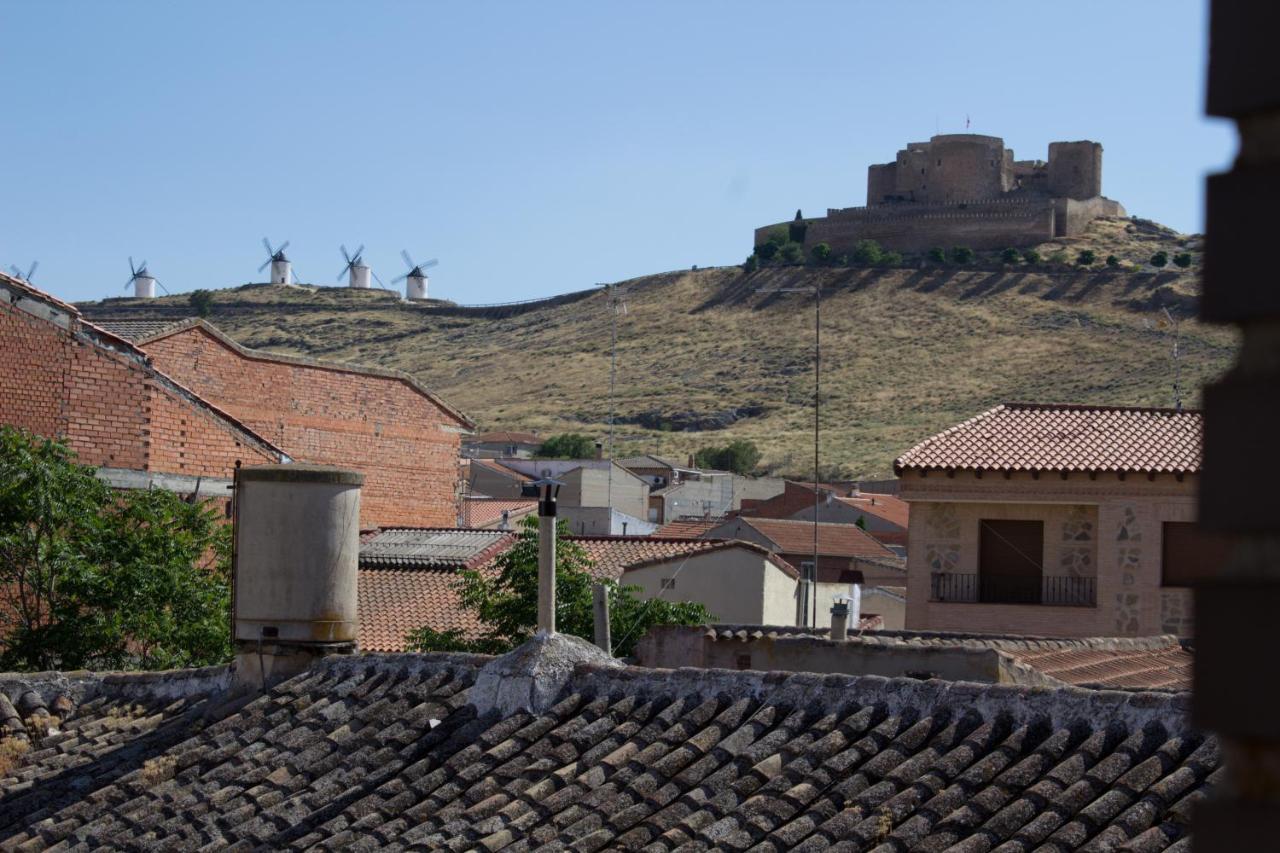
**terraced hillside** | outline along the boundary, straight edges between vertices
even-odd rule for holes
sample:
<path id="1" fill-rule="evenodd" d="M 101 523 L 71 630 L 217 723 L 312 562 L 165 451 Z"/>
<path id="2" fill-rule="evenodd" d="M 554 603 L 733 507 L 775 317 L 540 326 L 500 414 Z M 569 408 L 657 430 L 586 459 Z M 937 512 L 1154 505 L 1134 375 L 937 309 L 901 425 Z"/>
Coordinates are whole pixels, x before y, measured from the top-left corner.
<path id="1" fill-rule="evenodd" d="M 1185 401 L 1194 406 L 1199 385 L 1228 366 L 1236 344 L 1233 333 L 1194 321 L 1198 282 L 1192 271 L 1156 271 L 1129 263 L 1120 269 L 1006 268 L 979 260 L 979 268 L 871 269 L 781 267 L 745 273 L 737 266 L 660 274 L 623 282 L 617 289 L 627 308 L 617 318 L 617 455 L 646 451 L 683 456 L 700 447 L 742 436 L 760 444 L 769 471 L 798 474 L 811 469 L 814 313 L 809 293 L 769 293 L 778 289 L 822 287 L 822 457 L 843 476 L 886 475 L 895 455 L 926 435 L 1004 400 L 1171 405 L 1173 398 L 1172 329 L 1160 325 L 1162 306 L 1179 316 Z M 216 292 L 209 319 L 246 345 L 284 352 L 400 368 L 412 373 L 479 421 L 482 427 L 605 433 L 609 413 L 610 301 L 604 291 L 584 291 L 547 302 L 491 309 L 402 302 L 392 293 L 331 288 L 250 286 Z M 1171 252 L 1195 243 L 1159 229 L 1133 230 L 1113 222 L 1063 248 L 1095 244 L 1100 254 L 1124 250 L 1126 260 L 1148 256 L 1151 246 L 1167 245 Z M 80 306 L 92 318 L 187 317 L 192 312 L 185 295 L 148 301 L 110 300 Z"/>

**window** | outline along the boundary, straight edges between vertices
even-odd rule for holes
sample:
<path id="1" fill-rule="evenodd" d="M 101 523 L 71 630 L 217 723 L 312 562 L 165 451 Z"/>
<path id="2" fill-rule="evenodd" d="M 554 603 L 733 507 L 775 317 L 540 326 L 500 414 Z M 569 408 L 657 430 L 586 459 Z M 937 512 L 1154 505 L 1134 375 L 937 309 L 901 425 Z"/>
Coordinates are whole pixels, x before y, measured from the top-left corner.
<path id="1" fill-rule="evenodd" d="M 1040 603 L 1043 568 L 1043 521 L 982 519 L 980 523 L 978 580 L 980 600 L 995 603 Z"/>
<path id="2" fill-rule="evenodd" d="M 1168 587 L 1187 587 L 1217 577 L 1230 554 L 1231 543 L 1229 538 L 1206 531 L 1193 522 L 1165 522 L 1162 526 L 1162 585 Z"/>

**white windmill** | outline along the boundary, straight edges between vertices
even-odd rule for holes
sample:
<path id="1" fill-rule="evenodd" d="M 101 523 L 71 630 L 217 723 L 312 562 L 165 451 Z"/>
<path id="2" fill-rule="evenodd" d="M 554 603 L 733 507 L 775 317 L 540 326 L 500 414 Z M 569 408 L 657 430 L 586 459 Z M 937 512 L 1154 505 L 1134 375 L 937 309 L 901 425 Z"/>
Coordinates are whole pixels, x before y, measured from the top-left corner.
<path id="1" fill-rule="evenodd" d="M 344 274 L 348 274 L 348 286 L 357 289 L 370 289 L 370 277 L 377 281 L 380 286 L 385 286 L 368 265 L 363 262 L 362 254 L 365 248 L 362 244 L 354 254 L 349 253 L 344 245 L 340 245 L 341 251 L 347 263 L 338 275 L 339 279 Z"/>
<path id="2" fill-rule="evenodd" d="M 259 274 L 270 264 L 271 270 L 270 283 L 286 285 L 294 283 L 291 263 L 285 254 L 285 250 L 291 242 L 287 240 L 274 250 L 268 239 L 263 236 L 262 243 L 269 257 L 258 267 Z"/>
<path id="3" fill-rule="evenodd" d="M 155 290 L 158 285 L 167 294 L 168 292 L 160 282 L 148 272 L 145 259 L 140 265 L 135 266 L 132 257 L 128 257 L 131 270 L 131 277 L 125 285 L 126 290 L 130 286 L 134 287 L 134 298 L 155 298 Z"/>
<path id="4" fill-rule="evenodd" d="M 393 284 L 402 280 L 406 281 L 406 300 L 428 300 L 428 288 L 429 282 L 426 270 L 437 265 L 439 261 L 434 258 L 421 264 L 415 263 L 407 251 L 402 250 L 401 255 L 409 271 L 393 280 Z"/>

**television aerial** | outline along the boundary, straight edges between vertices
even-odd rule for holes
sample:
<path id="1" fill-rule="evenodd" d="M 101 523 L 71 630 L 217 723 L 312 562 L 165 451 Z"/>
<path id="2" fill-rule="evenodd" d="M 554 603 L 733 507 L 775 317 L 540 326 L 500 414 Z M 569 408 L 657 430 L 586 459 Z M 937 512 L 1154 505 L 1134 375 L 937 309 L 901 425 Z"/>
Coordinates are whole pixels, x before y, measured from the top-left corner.
<path id="1" fill-rule="evenodd" d="M 32 277 L 39 264 L 38 260 L 33 262 L 24 276 L 20 268 L 11 264 L 9 268 L 15 278 L 21 279 L 29 283 L 32 281 Z"/>

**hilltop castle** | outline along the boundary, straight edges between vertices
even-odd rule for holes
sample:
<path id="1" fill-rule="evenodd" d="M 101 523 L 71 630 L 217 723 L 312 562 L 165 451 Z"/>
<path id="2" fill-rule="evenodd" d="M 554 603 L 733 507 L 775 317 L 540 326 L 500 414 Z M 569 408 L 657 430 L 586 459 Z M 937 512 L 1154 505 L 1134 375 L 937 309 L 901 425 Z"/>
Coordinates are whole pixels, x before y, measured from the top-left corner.
<path id="1" fill-rule="evenodd" d="M 927 142 L 909 143 L 891 163 L 871 165 L 868 170 L 867 206 L 828 210 L 826 217 L 805 220 L 802 227 L 805 250 L 826 242 L 836 255 L 851 251 L 859 240 L 872 239 L 887 248 L 903 251 L 924 251 L 935 246 L 966 246 L 977 250 L 1034 245 L 1056 237 L 1079 235 L 1095 217 L 1126 215 L 1122 205 L 1101 195 L 1102 145 L 1092 141 L 1050 142 L 1047 160 L 1016 160 L 1001 138 L 974 134 L 935 135 Z M 784 222 L 755 229 L 755 246 L 764 243 L 775 229 L 801 224 Z"/>

